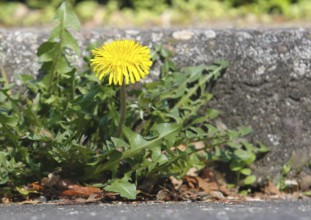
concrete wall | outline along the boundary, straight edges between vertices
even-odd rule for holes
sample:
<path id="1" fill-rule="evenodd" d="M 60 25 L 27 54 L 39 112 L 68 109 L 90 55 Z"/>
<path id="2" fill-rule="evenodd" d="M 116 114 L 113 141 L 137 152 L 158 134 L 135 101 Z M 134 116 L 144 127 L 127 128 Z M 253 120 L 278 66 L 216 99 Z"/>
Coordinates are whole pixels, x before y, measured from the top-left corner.
<path id="1" fill-rule="evenodd" d="M 214 60 L 223 59 L 230 61 L 229 69 L 225 74 L 216 84 L 212 92 L 216 98 L 209 104 L 214 108 L 224 111 L 220 121 L 229 128 L 248 125 L 252 127 L 254 131 L 249 139 L 261 141 L 273 150 L 255 164 L 254 169 L 260 180 L 270 178 L 277 182 L 279 178 L 279 172 L 283 164 L 292 158 L 294 170 L 301 170 L 300 178 L 310 179 L 310 169 L 305 166 L 311 159 L 311 34 L 311 30 L 301 29 L 239 30 L 213 30 L 205 29 L 197 30 L 109 30 L 102 29 L 86 31 L 77 34 L 82 49 L 92 42 L 102 42 L 118 38 L 131 38 L 139 41 L 146 45 L 151 46 L 161 44 L 173 50 L 175 60 L 179 66 L 207 64 Z M 18 74 L 27 73 L 36 74 L 40 65 L 36 62 L 36 50 L 42 41 L 47 38 L 49 32 L 41 30 L 20 30 L 0 30 L 0 65 L 4 67 L 11 80 Z M 77 66 L 84 66 L 81 58 L 73 56 Z"/>

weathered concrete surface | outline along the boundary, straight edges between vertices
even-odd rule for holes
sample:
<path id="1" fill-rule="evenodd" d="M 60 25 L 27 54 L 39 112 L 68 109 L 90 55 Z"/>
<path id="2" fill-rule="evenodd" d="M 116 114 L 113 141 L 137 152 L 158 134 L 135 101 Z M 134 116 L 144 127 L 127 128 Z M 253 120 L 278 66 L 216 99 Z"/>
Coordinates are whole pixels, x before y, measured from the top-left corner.
<path id="1" fill-rule="evenodd" d="M 230 61 L 230 67 L 223 77 L 216 84 L 212 92 L 216 98 L 210 103 L 214 108 L 221 109 L 224 113 L 221 117 L 222 122 L 229 128 L 248 125 L 252 127 L 254 131 L 250 138 L 262 142 L 272 149 L 271 153 L 256 163 L 255 171 L 262 178 L 270 178 L 277 182 L 280 177 L 279 172 L 282 165 L 292 158 L 293 162 L 293 169 L 302 170 L 300 177 L 310 181 L 306 175 L 311 170 L 305 166 L 311 159 L 311 29 L 255 30 L 211 30 L 207 29 L 195 30 L 102 30 L 87 31 L 77 34 L 82 49 L 91 42 L 102 42 L 118 38 L 133 38 L 149 46 L 157 44 L 162 44 L 172 49 L 175 54 L 174 58 L 179 66 L 205 64 L 210 63 L 214 60 L 223 59 Z M 15 75 L 25 73 L 37 74 L 39 65 L 36 61 L 36 49 L 43 39 L 47 38 L 49 32 L 40 30 L 20 30 L 0 30 L 0 65 L 4 67 L 7 73 L 13 81 Z M 77 60 L 77 65 L 83 66 L 80 58 L 72 57 Z"/>
<path id="2" fill-rule="evenodd" d="M 187 219 L 200 220 L 212 219 L 219 220 L 239 220 L 243 219 L 248 220 L 265 220 L 269 219 L 278 220 L 309 220 L 311 213 L 311 200 L 293 201 L 285 201 L 267 201 L 238 203 L 238 202 L 227 203 L 213 202 L 199 202 L 193 203 L 189 202 L 167 203 L 117 204 L 108 204 L 70 205 L 61 206 L 44 204 L 44 205 L 0 205 L 1 219 L 16 220 L 83 220 L 87 219 L 92 220 L 165 220 L 189 220 Z"/>

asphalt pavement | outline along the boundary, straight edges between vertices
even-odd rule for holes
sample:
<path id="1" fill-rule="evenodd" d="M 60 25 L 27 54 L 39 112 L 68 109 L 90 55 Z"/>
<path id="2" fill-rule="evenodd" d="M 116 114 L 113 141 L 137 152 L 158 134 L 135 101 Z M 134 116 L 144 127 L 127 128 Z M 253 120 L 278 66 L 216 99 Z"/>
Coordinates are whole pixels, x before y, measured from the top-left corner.
<path id="1" fill-rule="evenodd" d="M 156 203 L 128 204 L 105 204 L 73 205 L 51 205 L 47 204 L 37 205 L 0 205 L 0 220 L 85 220 L 83 219 L 92 220 L 140 220 L 151 219 L 158 220 L 162 219 L 179 220 L 192 220 L 201 219 L 207 220 L 211 219 L 220 220 L 241 220 L 245 219 L 258 220 L 311 220 L 311 198 L 310 200 L 294 201 L 267 201 L 230 203 L 212 202 L 189 202 L 167 203 L 160 204 Z"/>

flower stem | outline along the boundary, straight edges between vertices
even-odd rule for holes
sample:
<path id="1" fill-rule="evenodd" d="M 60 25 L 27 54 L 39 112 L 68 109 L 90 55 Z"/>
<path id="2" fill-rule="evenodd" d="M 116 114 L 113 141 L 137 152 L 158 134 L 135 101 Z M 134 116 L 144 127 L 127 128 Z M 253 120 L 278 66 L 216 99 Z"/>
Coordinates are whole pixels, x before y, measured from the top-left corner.
<path id="1" fill-rule="evenodd" d="M 126 109 L 126 94 L 125 83 L 123 82 L 120 89 L 120 118 L 119 123 L 116 134 L 116 137 L 120 137 L 122 134 L 122 125 L 123 125 L 125 121 Z"/>

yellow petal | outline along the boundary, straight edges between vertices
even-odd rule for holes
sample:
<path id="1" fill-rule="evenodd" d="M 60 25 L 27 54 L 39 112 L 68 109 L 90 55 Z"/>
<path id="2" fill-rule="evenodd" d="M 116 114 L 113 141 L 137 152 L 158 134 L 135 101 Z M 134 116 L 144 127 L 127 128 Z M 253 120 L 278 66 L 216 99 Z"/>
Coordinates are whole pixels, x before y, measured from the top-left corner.
<path id="1" fill-rule="evenodd" d="M 112 42 L 103 44 L 101 47 L 92 50 L 92 54 L 94 58 L 90 60 L 92 68 L 96 75 L 100 80 L 107 75 L 109 75 L 109 84 L 120 85 L 124 83 L 134 83 L 141 80 L 143 78 L 149 73 L 150 68 L 152 64 L 150 52 L 149 48 L 138 43 L 132 40 L 117 40 Z"/>

